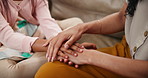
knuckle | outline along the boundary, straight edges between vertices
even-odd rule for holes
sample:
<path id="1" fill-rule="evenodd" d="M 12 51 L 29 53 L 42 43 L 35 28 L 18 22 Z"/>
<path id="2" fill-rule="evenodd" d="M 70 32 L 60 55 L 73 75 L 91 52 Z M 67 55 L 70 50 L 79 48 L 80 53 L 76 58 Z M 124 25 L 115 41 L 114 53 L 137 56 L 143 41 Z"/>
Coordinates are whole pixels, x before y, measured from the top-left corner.
<path id="1" fill-rule="evenodd" d="M 51 41 L 49 42 L 50 46 L 53 46 L 53 41 Z"/>
<path id="2" fill-rule="evenodd" d="M 60 55 L 62 54 L 60 50 L 57 54 Z"/>
<path id="3" fill-rule="evenodd" d="M 80 43 L 75 43 L 76 46 L 80 45 L 78 44 Z"/>
<path id="4" fill-rule="evenodd" d="M 62 47 L 63 48 L 59 48 L 61 49 L 59 50 L 66 51 L 66 49 Z"/>
<path id="5" fill-rule="evenodd" d="M 73 51 L 71 50 L 68 51 L 70 52 L 68 53 L 73 54 Z"/>
<path id="6" fill-rule="evenodd" d="M 59 44 L 55 44 L 55 49 L 59 49 L 60 45 Z"/>
<path id="7" fill-rule="evenodd" d="M 78 46 L 77 48 L 76 46 L 75 50 L 79 50 Z"/>
<path id="8" fill-rule="evenodd" d="M 59 49 L 59 47 L 55 46 L 54 49 L 55 54 Z"/>

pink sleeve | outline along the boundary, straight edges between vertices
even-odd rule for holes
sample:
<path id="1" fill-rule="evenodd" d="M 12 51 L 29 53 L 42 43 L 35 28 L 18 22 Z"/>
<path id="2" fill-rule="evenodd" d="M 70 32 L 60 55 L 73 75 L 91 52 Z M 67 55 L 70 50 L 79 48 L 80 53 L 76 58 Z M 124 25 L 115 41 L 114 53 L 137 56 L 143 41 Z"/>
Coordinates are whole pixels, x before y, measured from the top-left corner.
<path id="1" fill-rule="evenodd" d="M 37 16 L 36 17 L 38 20 L 40 25 L 39 25 L 46 37 L 48 39 L 52 37 L 57 35 L 58 33 L 62 31 L 61 29 L 53 18 L 52 18 L 48 8 L 48 4 L 47 0 L 38 0 L 37 4 L 36 11 Z"/>
<path id="2" fill-rule="evenodd" d="M 0 12 L 0 42 L 4 44 L 6 46 L 10 48 L 18 50 L 22 52 L 30 52 L 31 51 L 31 47 L 33 43 L 34 43 L 37 38 L 38 37 L 35 38 L 23 35 L 24 34 L 16 33 L 12 30 L 14 29 L 12 29 L 4 18 L 2 14 Z"/>

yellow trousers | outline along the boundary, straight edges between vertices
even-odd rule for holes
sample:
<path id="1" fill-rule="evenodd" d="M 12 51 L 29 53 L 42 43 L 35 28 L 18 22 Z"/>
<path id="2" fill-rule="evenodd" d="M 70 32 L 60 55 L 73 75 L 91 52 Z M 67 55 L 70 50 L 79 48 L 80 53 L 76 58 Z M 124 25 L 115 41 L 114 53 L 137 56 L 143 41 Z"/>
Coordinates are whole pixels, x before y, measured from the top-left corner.
<path id="1" fill-rule="evenodd" d="M 123 78 L 125 77 L 116 74 L 105 69 L 98 67 L 90 65 L 83 65 L 81 66 L 77 69 L 71 66 L 69 66 L 63 63 L 57 61 L 53 63 L 47 63 L 42 66 L 38 71 L 35 76 L 35 78 Z M 111 47 L 98 49 L 99 51 L 113 55 L 121 57 L 130 58 L 131 58 L 129 48 L 127 43 L 126 42 L 125 38 L 123 38 L 121 42 L 122 43 L 117 43 L 115 46 Z M 100 58 L 98 57 L 98 59 L 102 59 Z"/>

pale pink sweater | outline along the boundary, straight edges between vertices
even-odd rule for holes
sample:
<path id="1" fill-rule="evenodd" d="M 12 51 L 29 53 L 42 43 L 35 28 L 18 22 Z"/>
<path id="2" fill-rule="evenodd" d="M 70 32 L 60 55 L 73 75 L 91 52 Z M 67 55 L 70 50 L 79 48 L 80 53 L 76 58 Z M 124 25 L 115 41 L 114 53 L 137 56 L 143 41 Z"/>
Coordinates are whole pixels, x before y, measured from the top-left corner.
<path id="1" fill-rule="evenodd" d="M 33 7 L 31 1 L 32 0 L 24 0 L 18 5 L 13 2 L 13 0 L 8 0 L 8 3 L 10 10 L 9 14 L 7 15 L 1 0 L 0 1 L 0 42 L 4 44 L 6 46 L 10 48 L 11 48 L 24 52 L 29 52 L 31 51 L 31 47 L 33 43 L 34 43 L 37 38 L 38 37 L 31 37 L 23 35 L 19 33 L 14 32 L 12 28 L 15 24 L 18 16 L 18 13 L 25 19 L 30 23 L 40 26 L 40 27 L 45 35 L 47 39 L 56 35 L 60 32 L 61 32 L 61 30 L 53 18 L 52 18 L 48 9 L 48 2 L 45 0 L 34 0 L 34 2 Z"/>

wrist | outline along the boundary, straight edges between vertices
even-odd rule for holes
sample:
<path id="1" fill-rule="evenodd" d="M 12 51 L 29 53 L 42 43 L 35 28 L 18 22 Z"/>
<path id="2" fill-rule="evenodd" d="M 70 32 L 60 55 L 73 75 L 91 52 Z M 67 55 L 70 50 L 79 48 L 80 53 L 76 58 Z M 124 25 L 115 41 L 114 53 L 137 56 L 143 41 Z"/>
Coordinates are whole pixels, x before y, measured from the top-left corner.
<path id="1" fill-rule="evenodd" d="M 99 57 L 96 57 L 97 53 L 96 55 L 96 50 L 89 50 L 89 53 L 85 62 L 85 64 L 93 65 L 93 62 L 95 62 L 95 59 Z"/>
<path id="2" fill-rule="evenodd" d="M 101 59 L 98 58 L 102 58 L 102 55 L 99 54 L 101 53 L 96 50 L 91 50 L 91 51 L 87 60 L 87 64 L 92 65 L 96 65 L 96 63 L 99 64 L 101 63 Z M 99 61 L 99 62 L 98 63 L 98 61 Z"/>
<path id="3" fill-rule="evenodd" d="M 83 32 L 88 33 L 94 33 L 94 30 L 97 30 L 95 29 L 97 25 L 98 27 L 102 24 L 100 24 L 100 20 L 95 20 L 97 21 L 93 21 L 85 23 L 84 24 L 82 27 L 83 27 Z"/>
<path id="4" fill-rule="evenodd" d="M 87 23 L 81 23 L 83 24 L 78 24 L 77 27 L 78 27 L 78 31 L 82 34 L 86 33 L 88 29 L 88 27 Z"/>

